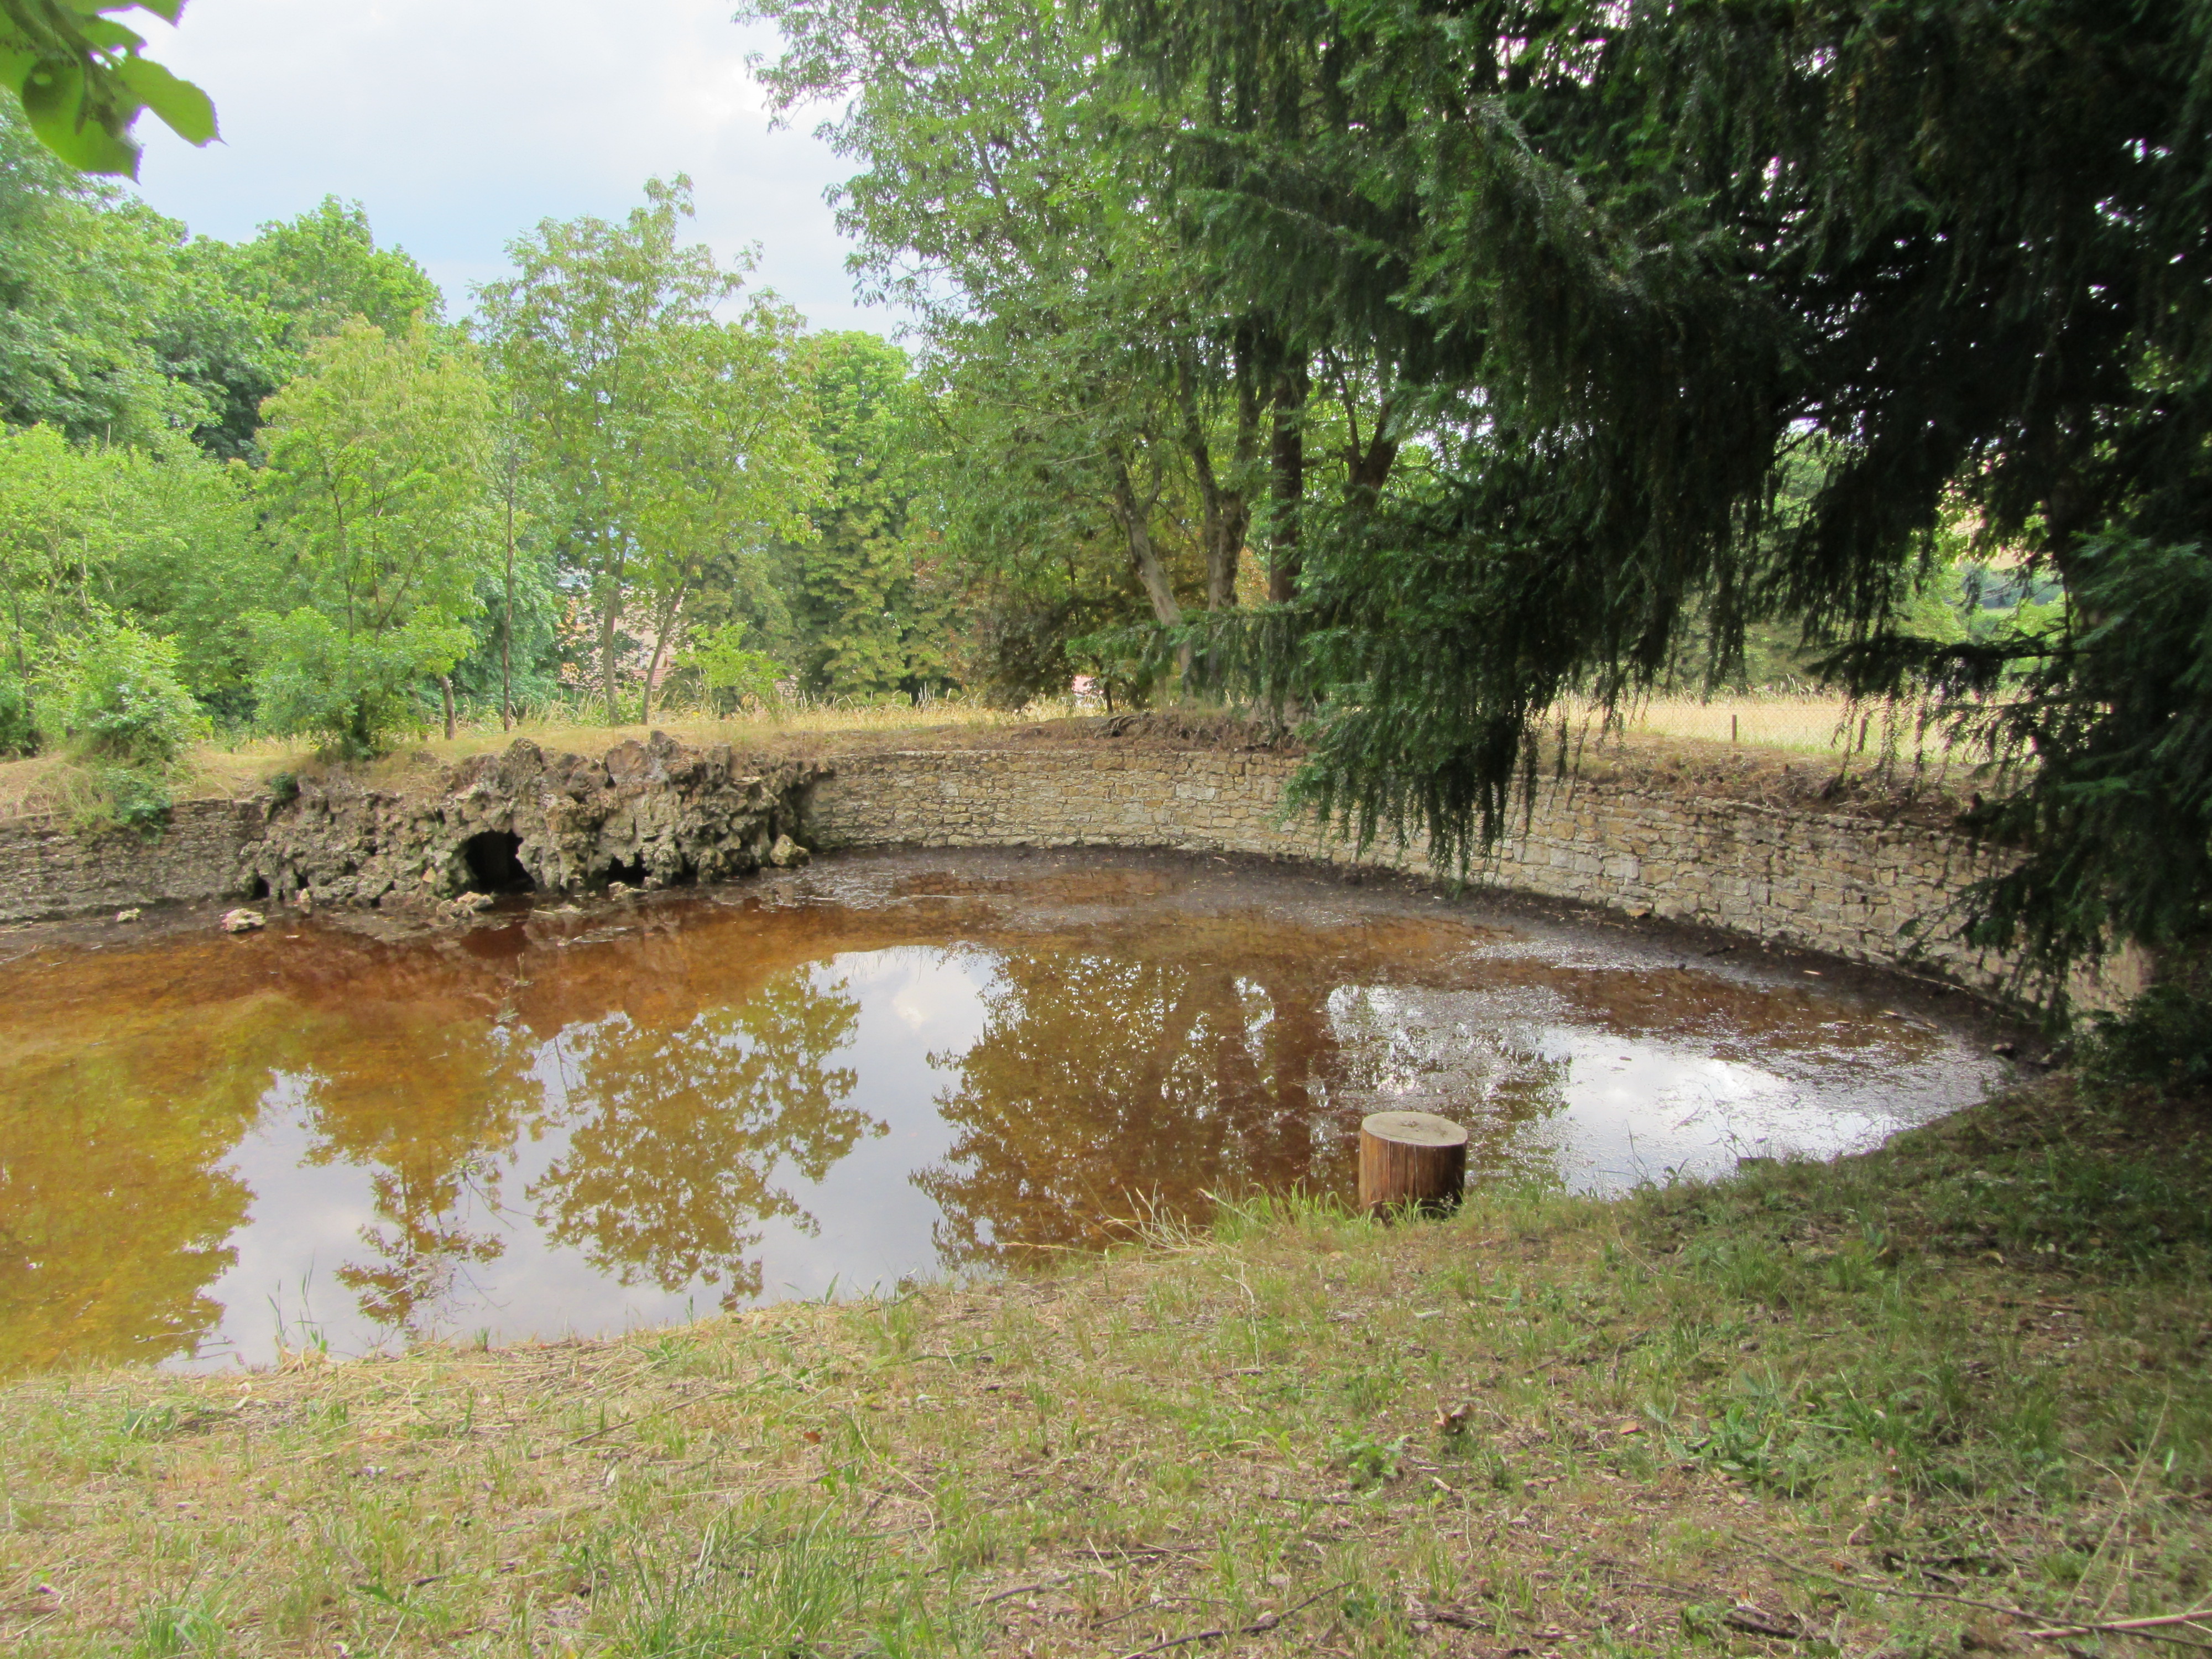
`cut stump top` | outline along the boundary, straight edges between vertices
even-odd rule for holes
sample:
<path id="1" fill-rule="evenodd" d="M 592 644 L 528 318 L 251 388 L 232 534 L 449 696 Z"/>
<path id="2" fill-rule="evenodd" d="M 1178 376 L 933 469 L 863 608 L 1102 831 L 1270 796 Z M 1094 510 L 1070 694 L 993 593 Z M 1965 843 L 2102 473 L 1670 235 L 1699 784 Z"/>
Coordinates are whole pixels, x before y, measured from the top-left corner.
<path id="1" fill-rule="evenodd" d="M 1408 1111 L 1388 1111 L 1369 1115 L 1362 1120 L 1362 1131 L 1378 1139 L 1401 1145 L 1428 1146 L 1464 1146 L 1469 1139 L 1467 1128 L 1445 1118 L 1428 1113 Z"/>

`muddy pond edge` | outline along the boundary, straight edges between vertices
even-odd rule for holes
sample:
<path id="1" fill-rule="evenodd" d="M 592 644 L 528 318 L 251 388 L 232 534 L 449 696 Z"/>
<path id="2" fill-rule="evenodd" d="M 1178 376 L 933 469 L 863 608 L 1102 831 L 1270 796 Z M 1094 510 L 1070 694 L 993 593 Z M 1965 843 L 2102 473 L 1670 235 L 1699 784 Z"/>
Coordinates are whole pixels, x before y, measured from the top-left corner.
<path id="1" fill-rule="evenodd" d="M 477 885 L 471 848 L 495 837 L 542 888 L 580 892 L 623 878 L 646 887 L 731 879 L 757 868 L 781 833 L 823 850 L 884 846 L 1109 848 L 1240 854 L 1443 879 L 1420 843 L 1358 848 L 1282 811 L 1295 754 L 1219 744 L 1014 744 L 828 751 L 806 761 L 750 756 L 722 744 L 694 749 L 658 733 L 592 759 L 517 745 L 374 785 L 341 774 L 302 781 L 283 797 L 179 802 L 161 835 L 82 834 L 54 815 L 0 820 L 0 924 L 23 924 L 152 905 L 243 899 L 347 904 L 434 905 Z M 1612 764 L 1544 781 L 1510 836 L 1474 872 L 1469 884 L 1726 931 L 1765 944 L 1932 976 L 2002 999 L 2011 964 L 1956 939 L 1955 900 L 1992 857 L 1962 834 L 1863 799 L 1826 804 L 1784 793 L 1749 799 L 1695 766 Z M 2076 1006 L 2111 1005 L 2140 988 L 2142 964 L 2121 958 L 2075 988 Z"/>

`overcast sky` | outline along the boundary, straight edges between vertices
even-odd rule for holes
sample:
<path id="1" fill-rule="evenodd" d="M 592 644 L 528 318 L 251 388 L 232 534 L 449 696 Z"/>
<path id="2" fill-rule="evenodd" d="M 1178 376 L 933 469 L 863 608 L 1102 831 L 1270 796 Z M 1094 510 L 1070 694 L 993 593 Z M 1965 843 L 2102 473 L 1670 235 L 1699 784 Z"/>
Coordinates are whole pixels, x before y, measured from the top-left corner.
<path id="1" fill-rule="evenodd" d="M 468 309 L 470 284 L 502 273 L 506 242 L 546 217 L 617 216 L 640 200 L 645 179 L 688 172 L 696 185 L 696 235 L 726 258 L 751 242 L 762 246 L 758 276 L 820 327 L 891 330 L 889 314 L 856 307 L 823 187 L 854 171 L 811 136 L 817 117 L 772 134 L 760 91 L 744 70 L 748 52 L 776 50 L 775 33 L 732 24 L 732 0 L 191 0 L 175 32 L 137 12 L 130 21 L 153 36 L 149 54 L 210 92 L 217 106 L 224 140 L 195 151 L 147 115 L 137 129 L 146 145 L 139 188 L 150 204 L 202 233 L 232 240 L 250 236 L 262 222 L 298 215 L 330 193 L 363 203 L 380 242 L 405 246 L 445 288 L 453 315 Z"/>

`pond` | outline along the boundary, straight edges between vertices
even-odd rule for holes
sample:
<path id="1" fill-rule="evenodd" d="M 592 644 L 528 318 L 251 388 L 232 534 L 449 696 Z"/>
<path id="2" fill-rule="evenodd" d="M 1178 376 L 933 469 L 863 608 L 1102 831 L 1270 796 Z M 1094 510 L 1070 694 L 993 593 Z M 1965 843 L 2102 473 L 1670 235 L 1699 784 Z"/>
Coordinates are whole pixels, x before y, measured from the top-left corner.
<path id="1" fill-rule="evenodd" d="M 1437 1110 L 1471 1127 L 1470 1181 L 1547 1181 L 1594 1193 L 1728 1169 L 1741 1156 L 1843 1152 L 1979 1097 L 2002 1073 L 1963 997 L 1724 940 L 1249 860 L 1094 853 L 855 854 L 748 884 L 579 907 L 514 899 L 468 930 L 415 931 L 373 915 L 276 918 L 264 933 L 94 932 L 0 964 L 0 1370 L 133 1359 L 197 1367 L 270 1361 L 286 1346 L 352 1355 L 415 1337 L 491 1341 L 618 1331 L 766 1300 L 863 1293 L 911 1277 L 995 1272 L 1036 1252 L 1102 1246 L 1153 1218 L 1203 1218 L 1218 1196 L 1292 1188 L 1350 1196 L 1359 1117 L 1387 1107 Z"/>

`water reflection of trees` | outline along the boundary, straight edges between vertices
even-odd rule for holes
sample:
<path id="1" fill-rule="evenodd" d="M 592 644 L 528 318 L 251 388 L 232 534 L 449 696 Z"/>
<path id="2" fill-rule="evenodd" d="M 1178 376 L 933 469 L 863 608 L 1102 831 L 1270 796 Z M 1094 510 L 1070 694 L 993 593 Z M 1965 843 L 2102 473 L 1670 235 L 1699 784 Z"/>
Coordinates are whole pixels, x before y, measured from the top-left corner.
<path id="1" fill-rule="evenodd" d="M 1408 988 L 1364 986 L 1344 988 L 1331 998 L 1331 1016 L 1342 1054 L 1340 1098 L 1364 1110 L 1430 1110 L 1458 1121 L 1469 1129 L 1469 1182 L 1556 1182 L 1561 1178 L 1559 1145 L 1536 1130 L 1567 1112 L 1571 1060 L 1544 1053 L 1532 1029 L 1492 1008 L 1476 1014 L 1464 1008 L 1464 994 Z"/>
<path id="2" fill-rule="evenodd" d="M 939 1241 L 952 1261 L 982 1260 L 1009 1246 L 1082 1243 L 1146 1200 L 1202 1211 L 1205 1194 L 1294 1182 L 1348 1194 L 1357 1115 L 1380 1104 L 1435 1104 L 1476 1127 L 1475 1168 L 1527 1173 L 1563 1098 L 1564 1066 L 1512 1034 L 1545 1023 L 1585 1026 L 1800 1072 L 1913 1065 L 1943 1039 L 1841 1007 L 1826 993 L 1656 964 L 1566 966 L 1549 950 L 1469 958 L 1468 930 L 1437 918 L 1285 917 L 1249 910 L 995 921 L 988 907 L 964 903 L 860 913 L 833 908 L 659 910 L 620 925 L 540 917 L 516 928 L 388 944 L 309 923 L 311 941 L 206 939 L 0 969 L 0 1370 L 82 1358 L 151 1359 L 191 1352 L 222 1317 L 206 1288 L 228 1268 L 252 1195 L 227 1167 L 278 1073 L 296 1078 L 315 1161 L 362 1170 L 373 1213 L 341 1278 L 370 1318 L 407 1328 L 433 1320 L 459 1278 L 495 1258 L 515 1208 L 624 1284 L 719 1282 L 729 1301 L 758 1291 L 757 1245 L 771 1220 L 812 1228 L 793 1196 L 883 1127 L 851 1107 L 854 1073 L 831 1063 L 858 1028 L 856 1000 L 811 965 L 839 952 L 960 936 L 1003 951 L 983 1034 L 939 1100 L 956 1143 L 916 1183 L 941 1205 Z M 1133 896 L 1089 876 L 1007 888 L 1079 906 Z M 510 1190 L 527 1136 L 563 1136 L 550 1167 L 520 1195 Z M 1487 1003 L 1448 1032 L 1446 1002 L 1478 990 Z"/>
<path id="3" fill-rule="evenodd" d="M 815 1183 L 865 1135 L 883 1135 L 889 1126 L 842 1103 L 858 1081 L 853 1069 L 827 1063 L 855 1030 L 860 1006 L 840 981 L 824 984 L 804 969 L 781 974 L 741 1005 L 705 1010 L 678 1027 L 658 1028 L 617 1013 L 565 1033 L 554 1046 L 562 1097 L 549 1115 L 568 1127 L 567 1150 L 528 1190 L 541 1224 L 556 1241 L 580 1247 L 592 1264 L 629 1285 L 647 1281 L 672 1291 L 696 1279 L 723 1285 L 726 1306 L 760 1293 L 763 1268 L 746 1255 L 761 1241 L 760 1223 L 780 1217 L 811 1233 L 819 1226 L 774 1179 L 780 1164 Z"/>
<path id="4" fill-rule="evenodd" d="M 505 1248 L 500 1234 L 470 1224 L 471 1214 L 496 1215 L 507 1157 L 538 1097 L 529 1070 L 534 1046 L 504 1028 L 411 1002 L 363 1006 L 318 1018 L 303 1106 L 316 1137 L 307 1154 L 313 1164 L 348 1164 L 368 1170 L 374 1219 L 360 1231 L 369 1257 L 342 1264 L 334 1277 L 353 1292 L 371 1323 L 413 1331 L 421 1313 L 443 1302 L 466 1269 L 497 1260 Z"/>
<path id="5" fill-rule="evenodd" d="M 1270 985 L 1237 974 L 1225 961 L 1165 961 L 1130 955 L 1009 953 L 985 995 L 986 1030 L 965 1055 L 933 1057 L 959 1077 L 937 1103 L 958 1135 L 941 1162 L 912 1177 L 944 1212 L 935 1231 L 948 1265 L 991 1259 L 1006 1250 L 1089 1242 L 1145 1206 L 1184 1214 L 1203 1209 L 1206 1194 L 1281 1185 L 1310 1175 L 1315 1157 L 1316 1089 L 1329 1067 L 1334 1044 L 1316 985 L 1287 976 Z"/>
<path id="6" fill-rule="evenodd" d="M 224 1241 L 245 1222 L 252 1194 L 222 1163 L 252 1124 L 270 1072 L 260 1054 L 282 1000 L 264 996 L 235 1003 L 190 1026 L 117 1021 L 89 1044 L 79 1021 L 30 1022 L 10 1031 L 0 1053 L 0 1374 L 53 1364 L 66 1358 L 93 1362 L 152 1362 L 191 1352 L 219 1323 L 223 1310 L 204 1291 L 236 1258 Z"/>
<path id="7" fill-rule="evenodd" d="M 790 957 L 817 955 L 817 921 L 781 954 L 765 951 L 735 963 L 715 930 L 613 941 L 533 995 L 527 958 L 441 939 L 389 945 L 351 936 L 323 937 L 312 951 L 278 951 L 276 939 L 209 942 L 74 963 L 66 976 L 13 969 L 0 1026 L 0 1372 L 82 1358 L 149 1361 L 192 1353 L 220 1326 L 225 1311 L 207 1291 L 238 1259 L 228 1240 L 246 1224 L 255 1195 L 227 1164 L 260 1121 L 264 1101 L 300 1114 L 311 1164 L 362 1170 L 370 1211 L 357 1251 L 334 1272 L 370 1323 L 416 1333 L 432 1326 L 462 1279 L 502 1255 L 518 1195 L 507 1189 L 526 1137 L 565 1134 L 562 1154 L 520 1200 L 547 1232 L 626 1283 L 721 1282 L 731 1300 L 757 1292 L 763 1272 L 745 1258 L 771 1217 L 814 1228 L 786 1188 L 819 1179 L 862 1138 L 886 1127 L 845 1105 L 855 1074 L 830 1062 L 858 1020 L 855 999 Z"/>
<path id="8" fill-rule="evenodd" d="M 594 1267 L 623 1283 L 677 1290 L 695 1279 L 723 1285 L 726 1304 L 759 1293 L 763 1268 L 746 1256 L 761 1239 L 760 1223 L 781 1217 L 810 1231 L 817 1224 L 774 1179 L 781 1164 L 816 1182 L 864 1135 L 886 1127 L 841 1104 L 857 1080 L 852 1070 L 827 1063 L 853 1031 L 859 1006 L 841 985 L 822 986 L 800 969 L 781 975 L 734 1006 L 653 1006 L 643 1018 L 622 1012 L 581 1021 L 541 1041 L 518 1027 L 441 1018 L 418 1004 L 371 1008 L 322 1021 L 315 1051 L 327 1058 L 311 1077 L 303 1104 L 317 1136 L 310 1160 L 367 1168 L 375 1218 L 359 1234 L 368 1252 L 336 1272 L 374 1324 L 419 1332 L 472 1269 L 497 1261 L 506 1246 L 492 1219 L 507 1200 L 501 1186 L 524 1134 L 565 1136 L 564 1149 L 522 1194 L 534 1222 L 553 1243 L 580 1248 Z"/>

